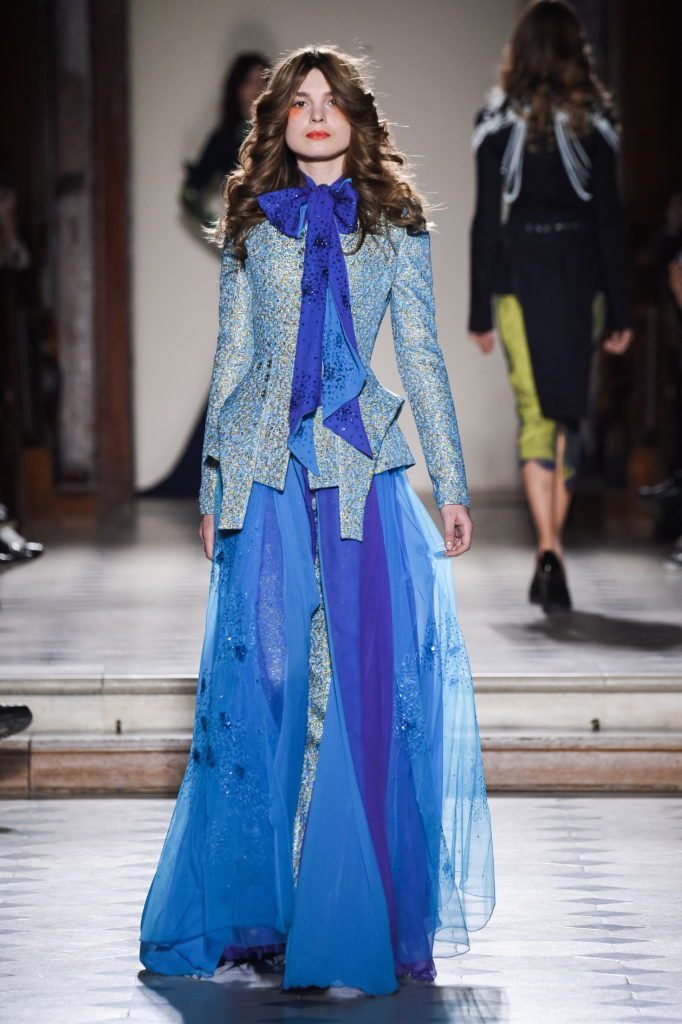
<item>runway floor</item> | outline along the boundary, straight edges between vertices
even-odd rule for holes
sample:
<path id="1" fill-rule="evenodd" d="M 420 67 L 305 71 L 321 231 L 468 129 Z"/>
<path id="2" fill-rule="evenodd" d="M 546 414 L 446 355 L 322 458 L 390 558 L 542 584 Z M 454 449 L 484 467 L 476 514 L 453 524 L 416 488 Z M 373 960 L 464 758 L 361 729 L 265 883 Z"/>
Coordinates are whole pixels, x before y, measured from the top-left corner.
<path id="1" fill-rule="evenodd" d="M 67 533 L 46 541 L 46 553 L 34 564 L 11 569 L 0 577 L 0 677 L 14 674 L 63 677 L 153 673 L 196 674 L 200 655 L 209 571 L 197 536 L 198 518 L 195 502 L 138 501 L 135 536 L 115 544 Z M 474 502 L 474 548 L 453 563 L 459 612 L 475 677 L 486 673 L 616 675 L 679 674 L 682 657 L 682 571 L 666 567 L 663 548 L 649 544 L 646 528 L 613 537 L 573 530 L 567 549 L 569 577 L 575 608 L 573 615 L 546 618 L 538 608 L 527 603 L 527 591 L 533 567 L 533 542 L 525 509 L 519 502 Z"/>
<path id="2" fill-rule="evenodd" d="M 298 994 L 280 992 L 281 974 L 258 975 L 250 968 L 222 969 L 213 981 L 152 976 L 140 971 L 137 953 L 139 917 L 173 806 L 171 800 L 119 800 L 9 801 L 0 803 L 0 1013 L 3 1024 L 250 1024 L 334 1024 L 447 1024 L 649 1024 L 682 1020 L 682 934 L 680 930 L 682 807 L 674 798 L 634 797 L 509 797 L 492 798 L 499 903 L 487 928 L 471 936 L 471 952 L 439 963 L 436 986 L 408 982 L 392 997 L 370 998 L 345 990 L 311 990 Z"/>
<path id="3" fill-rule="evenodd" d="M 389 1024 L 472 1021 L 517 1024 L 629 1024 L 682 1020 L 682 933 L 680 929 L 682 806 L 675 796 L 493 796 L 492 800 L 499 903 L 489 927 L 472 937 L 471 952 L 440 963 L 437 985 L 405 984 L 395 997 L 371 999 L 347 992 L 281 993 L 279 974 L 259 975 L 246 968 L 223 970 L 214 980 L 168 979 L 140 974 L 137 949 L 139 918 L 173 806 L 168 799 L 17 800 L 0 802 L 0 1015 L 3 1024 L 98 1024 L 102 1022 L 221 1024 L 257 1022 Z M 57 679 L 97 674 L 195 673 L 199 659 L 209 567 L 200 553 L 193 503 L 140 502 L 134 538 L 96 543 L 75 533 L 49 538 L 45 555 L 37 563 L 3 573 L 0 616 L 0 679 L 35 674 Z M 662 550 L 648 544 L 643 533 L 609 539 L 573 532 L 568 561 L 576 612 L 552 621 L 525 602 L 533 556 L 529 526 L 520 505 L 489 502 L 475 506 L 475 548 L 454 565 L 460 614 L 475 676 L 487 673 L 679 675 L 682 646 L 682 572 L 665 568 Z"/>

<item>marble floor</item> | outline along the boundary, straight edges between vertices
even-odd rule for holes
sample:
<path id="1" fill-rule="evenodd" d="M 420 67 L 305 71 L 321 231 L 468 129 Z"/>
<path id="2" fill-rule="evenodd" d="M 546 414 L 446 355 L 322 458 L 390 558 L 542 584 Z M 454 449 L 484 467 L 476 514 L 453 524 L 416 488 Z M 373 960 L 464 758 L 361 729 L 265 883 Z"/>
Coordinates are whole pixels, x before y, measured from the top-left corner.
<path id="1" fill-rule="evenodd" d="M 680 929 L 682 806 L 675 798 L 635 797 L 492 797 L 491 801 L 496 853 L 498 904 L 487 929 L 471 936 L 471 952 L 439 963 L 437 985 L 405 984 L 394 997 L 369 998 L 347 990 L 311 990 L 296 994 L 281 992 L 281 974 L 257 974 L 250 968 L 222 969 L 212 981 L 152 976 L 141 970 L 137 955 L 138 919 L 173 807 L 170 800 L 0 801 L 0 1016 L 4 1024 L 247 1024 L 251 1022 L 293 1024 L 436 1024 L 649 1024 L 682 1021 L 682 933 Z"/>
<path id="2" fill-rule="evenodd" d="M 115 543 L 67 533 L 46 538 L 46 553 L 37 562 L 6 571 L 0 577 L 0 677 L 19 673 L 59 677 L 160 673 L 195 675 L 201 648 L 209 568 L 200 551 L 194 502 L 138 501 L 135 532 L 129 539 Z M 534 553 L 526 511 L 519 502 L 479 501 L 474 503 L 475 536 L 473 549 L 454 563 L 459 610 L 475 677 L 491 673 L 618 675 L 682 674 L 682 571 L 665 566 L 664 550 L 648 542 L 648 526 L 610 536 L 575 530 L 569 535 L 568 566 L 576 611 L 548 619 L 525 599 Z"/>

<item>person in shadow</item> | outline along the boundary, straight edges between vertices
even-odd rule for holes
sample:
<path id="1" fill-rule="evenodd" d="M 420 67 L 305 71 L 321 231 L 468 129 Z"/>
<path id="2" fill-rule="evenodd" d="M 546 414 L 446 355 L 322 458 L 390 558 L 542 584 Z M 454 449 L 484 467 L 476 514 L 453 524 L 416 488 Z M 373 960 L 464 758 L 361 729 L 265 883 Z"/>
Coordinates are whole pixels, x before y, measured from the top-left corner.
<path id="1" fill-rule="evenodd" d="M 471 232 L 471 265 L 470 336 L 486 355 L 494 345 L 493 309 L 507 361 L 519 419 L 519 453 L 525 490 L 537 533 L 538 552 L 528 599 L 548 612 L 572 607 L 564 568 L 563 532 L 578 464 L 578 424 L 587 411 L 590 371 L 595 342 L 604 332 L 603 349 L 616 356 L 625 352 L 632 339 L 628 261 L 615 171 L 619 140 L 608 98 L 593 69 L 590 50 L 575 12 L 564 0 L 540 0 L 526 7 L 512 37 L 502 68 L 501 83 L 478 116 L 472 144 L 477 158 L 477 204 Z M 509 215 L 502 223 L 503 202 Z"/>
<path id="2" fill-rule="evenodd" d="M 239 149 L 250 128 L 250 113 L 252 105 L 264 89 L 270 65 L 266 57 L 259 52 L 246 52 L 238 55 L 229 68 L 224 85 L 220 123 L 208 136 L 195 163 L 188 163 L 179 198 L 182 206 L 193 227 L 203 239 L 205 230 L 210 228 L 217 219 L 217 213 L 211 211 L 211 202 L 219 198 L 220 186 L 227 175 L 237 166 Z M 185 449 L 169 474 L 159 483 L 144 492 L 144 497 L 194 497 L 199 487 L 201 457 L 206 411 L 205 405 L 197 420 Z"/>
<path id="3" fill-rule="evenodd" d="M 17 194 L 11 174 L 7 168 L 0 164 L 0 326 L 2 330 L 3 346 L 0 356 L 0 374 L 5 392 L 3 406 L 0 410 L 0 460 L 14 443 L 14 435 L 9 436 L 10 409 L 15 409 L 19 403 L 8 398 L 12 390 L 10 380 L 12 363 L 22 362 L 16 358 L 17 337 L 16 316 L 17 291 L 21 294 L 22 278 L 31 266 L 31 256 L 28 248 L 21 237 L 17 221 Z M 0 568 L 13 564 L 28 562 L 43 553 L 42 543 L 27 540 L 17 531 L 17 524 L 11 517 L 6 505 L 0 501 Z M 16 390 L 21 390 L 24 395 L 30 391 L 29 381 L 21 380 L 14 385 Z"/>

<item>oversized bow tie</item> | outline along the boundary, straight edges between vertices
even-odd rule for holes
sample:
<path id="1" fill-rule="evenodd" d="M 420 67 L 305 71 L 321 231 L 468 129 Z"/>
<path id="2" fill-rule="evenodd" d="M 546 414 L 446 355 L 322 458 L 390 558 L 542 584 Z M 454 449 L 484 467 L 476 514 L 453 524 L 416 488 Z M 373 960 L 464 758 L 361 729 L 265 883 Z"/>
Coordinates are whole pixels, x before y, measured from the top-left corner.
<path id="1" fill-rule="evenodd" d="M 258 198 L 258 203 L 270 222 L 287 236 L 299 238 L 306 223 L 307 229 L 301 289 L 301 309 L 291 393 L 288 448 L 312 473 L 319 474 L 313 436 L 313 418 L 318 407 L 322 405 L 324 425 L 358 450 L 371 457 L 372 453 L 361 416 L 358 397 L 366 378 L 366 372 L 358 353 L 352 318 L 348 280 L 340 235 L 352 232 L 356 224 L 357 194 L 348 179 L 339 179 L 331 185 L 317 185 L 306 176 L 307 185 L 264 194 Z"/>

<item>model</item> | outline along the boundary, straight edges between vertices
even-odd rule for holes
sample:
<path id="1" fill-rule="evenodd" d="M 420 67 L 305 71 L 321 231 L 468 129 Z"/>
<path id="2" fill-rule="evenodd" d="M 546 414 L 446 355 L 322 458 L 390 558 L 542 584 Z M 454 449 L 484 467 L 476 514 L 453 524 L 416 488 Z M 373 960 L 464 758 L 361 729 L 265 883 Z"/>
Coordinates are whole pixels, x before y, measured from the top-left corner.
<path id="1" fill-rule="evenodd" d="M 563 565 L 563 532 L 578 464 L 580 421 L 587 411 L 592 352 L 602 336 L 605 351 L 621 355 L 631 343 L 632 324 L 625 240 L 615 170 L 618 136 L 610 115 L 610 103 L 592 68 L 590 51 L 576 15 L 562 0 L 540 0 L 527 7 L 513 35 L 503 67 L 501 84 L 478 117 L 473 142 L 477 158 L 477 205 L 471 233 L 471 298 L 469 330 L 482 351 L 489 354 L 494 344 L 492 302 L 495 298 L 497 326 L 506 355 L 519 418 L 519 453 L 525 489 L 538 536 L 537 562 L 528 597 L 548 612 L 572 606 Z M 503 200 L 509 216 L 502 225 Z"/>
<path id="2" fill-rule="evenodd" d="M 469 932 L 486 924 L 494 904 L 491 836 L 470 672 L 456 616 L 450 558 L 467 550 L 471 535 L 467 491 L 454 407 L 435 328 L 429 244 L 421 202 L 401 170 L 402 161 L 353 60 L 330 48 L 299 50 L 280 63 L 255 106 L 253 128 L 240 153 L 241 168 L 228 179 L 224 214 L 219 336 L 205 434 L 201 537 L 213 564 L 191 756 L 142 921 L 142 961 L 152 972 L 210 976 L 221 962 L 266 956 L 284 957 L 284 987 L 343 985 L 376 994 L 393 992 L 401 975 L 433 979 L 433 956 L 465 951 Z M 369 368 L 373 345 L 389 304 L 398 364 L 417 422 L 445 531 L 445 545 L 406 478 L 412 458 L 396 422 L 404 399 L 384 389 Z"/>

